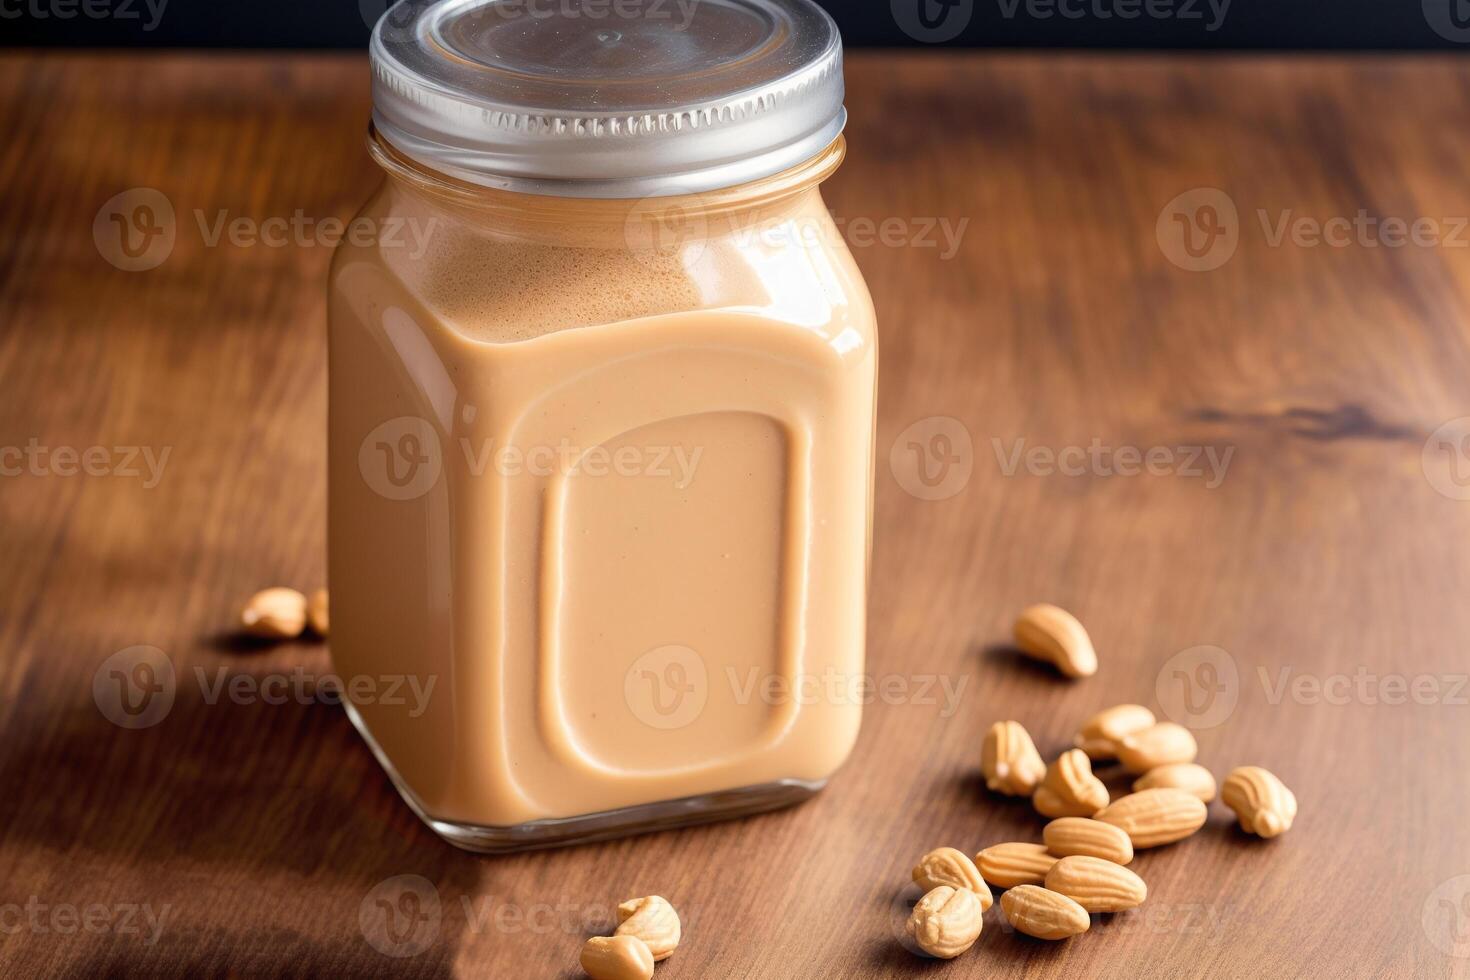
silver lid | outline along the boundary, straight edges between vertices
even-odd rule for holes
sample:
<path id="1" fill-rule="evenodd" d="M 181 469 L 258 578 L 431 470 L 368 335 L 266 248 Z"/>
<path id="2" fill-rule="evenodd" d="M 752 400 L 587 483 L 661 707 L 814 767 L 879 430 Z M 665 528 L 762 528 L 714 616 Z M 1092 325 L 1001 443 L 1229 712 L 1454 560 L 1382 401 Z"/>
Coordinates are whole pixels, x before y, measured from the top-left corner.
<path id="1" fill-rule="evenodd" d="M 637 198 L 701 192 L 770 176 L 816 155 L 840 135 L 845 121 L 841 39 L 831 18 L 811 0 L 401 0 L 378 21 L 372 39 L 374 122 L 379 134 L 401 152 L 434 169 L 474 183 L 525 192 L 580 197 Z"/>

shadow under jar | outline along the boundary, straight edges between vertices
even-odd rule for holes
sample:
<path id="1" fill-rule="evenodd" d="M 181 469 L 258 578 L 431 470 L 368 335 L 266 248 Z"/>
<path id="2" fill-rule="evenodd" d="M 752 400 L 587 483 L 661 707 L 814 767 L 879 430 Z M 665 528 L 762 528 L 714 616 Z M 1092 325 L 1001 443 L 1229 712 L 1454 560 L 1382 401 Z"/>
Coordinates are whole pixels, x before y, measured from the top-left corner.
<path id="1" fill-rule="evenodd" d="M 565 3 L 539 8 L 493 0 L 410 0 L 393 8 L 373 32 L 374 123 L 368 147 L 389 176 L 359 218 L 334 258 L 330 287 L 329 536 L 333 655 L 351 717 L 405 799 L 444 839 L 473 850 L 505 851 L 583 841 L 770 809 L 814 794 L 849 754 L 859 728 L 873 467 L 876 336 L 871 299 L 818 191 L 844 154 L 840 37 L 829 17 L 808 0 L 702 0 L 698 5 Z"/>

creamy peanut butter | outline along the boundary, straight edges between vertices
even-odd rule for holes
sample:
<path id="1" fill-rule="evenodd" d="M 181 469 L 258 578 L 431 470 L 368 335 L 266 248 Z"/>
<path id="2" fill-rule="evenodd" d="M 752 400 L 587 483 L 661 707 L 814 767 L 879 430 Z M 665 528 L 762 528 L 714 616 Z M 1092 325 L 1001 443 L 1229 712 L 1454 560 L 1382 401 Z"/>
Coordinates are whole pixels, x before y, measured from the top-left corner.
<path id="1" fill-rule="evenodd" d="M 330 290 L 330 573 L 333 655 L 357 721 L 407 797 L 446 837 L 475 847 L 536 841 L 539 825 L 635 808 L 597 823 L 598 834 L 677 818 L 683 800 L 704 816 L 741 808 L 744 791 L 769 785 L 819 786 L 848 755 L 862 708 L 847 682 L 862 675 L 877 343 L 870 298 L 816 186 L 841 160 L 841 139 L 785 171 L 726 187 L 641 200 L 553 195 L 483 187 L 422 165 L 379 136 L 373 147 L 391 178 L 361 213 L 380 228 L 413 226 L 417 234 L 342 245 L 334 260 Z M 429 698 L 353 697 L 352 678 L 412 675 Z M 445 825 L 487 831 L 495 839 L 468 840 Z"/>

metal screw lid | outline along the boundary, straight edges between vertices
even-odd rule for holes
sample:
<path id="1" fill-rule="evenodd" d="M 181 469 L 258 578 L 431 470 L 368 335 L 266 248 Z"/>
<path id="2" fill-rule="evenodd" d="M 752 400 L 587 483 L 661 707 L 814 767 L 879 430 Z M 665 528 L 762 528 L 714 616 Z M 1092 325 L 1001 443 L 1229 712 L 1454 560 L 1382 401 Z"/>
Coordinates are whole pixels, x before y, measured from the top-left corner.
<path id="1" fill-rule="evenodd" d="M 372 40 L 374 123 L 381 136 L 407 156 L 453 177 L 496 188 L 572 197 L 637 198 L 702 192 L 770 176 L 813 157 L 840 135 L 845 121 L 841 39 L 831 18 L 810 0 L 402 0 L 378 20 Z"/>

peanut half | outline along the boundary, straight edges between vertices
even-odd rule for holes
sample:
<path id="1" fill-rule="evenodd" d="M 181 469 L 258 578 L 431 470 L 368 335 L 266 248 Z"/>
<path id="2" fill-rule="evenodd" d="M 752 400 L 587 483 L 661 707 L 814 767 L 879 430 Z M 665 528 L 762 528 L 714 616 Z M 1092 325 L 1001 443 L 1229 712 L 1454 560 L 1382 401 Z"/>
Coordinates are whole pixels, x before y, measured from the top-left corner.
<path id="1" fill-rule="evenodd" d="M 1180 840 L 1192 834 L 1202 827 L 1207 817 L 1207 806 L 1197 797 L 1183 790 L 1171 788 L 1157 788 L 1145 790 L 1122 797 L 1097 814 L 1097 819 L 1118 826 L 1128 834 L 1135 850 L 1159 846 Z"/>
<path id="2" fill-rule="evenodd" d="M 307 600 L 303 594 L 293 589 L 282 587 L 275 587 L 259 591 L 249 599 L 240 615 L 240 623 L 245 632 L 253 636 L 269 639 L 292 639 L 300 636 L 305 629 L 307 618 Z"/>
<path id="3" fill-rule="evenodd" d="M 1074 744 L 1095 761 L 1117 758 L 1117 742 L 1129 735 L 1155 725 L 1156 719 L 1152 712 L 1144 706 L 1133 704 L 1122 704 L 1104 710 L 1091 717 L 1077 733 Z"/>
<path id="4" fill-rule="evenodd" d="M 972 947 L 981 933 L 983 924 L 983 911 L 978 896 L 970 890 L 942 885 L 928 892 L 916 905 L 906 923 L 906 932 L 924 952 L 941 959 L 952 959 Z"/>
<path id="5" fill-rule="evenodd" d="M 1117 742 L 1117 756 L 1129 773 L 1140 774 L 1164 765 L 1191 762 L 1195 759 L 1198 750 L 1195 738 L 1187 728 L 1172 722 L 1162 722 L 1145 729 L 1126 735 Z"/>
<path id="6" fill-rule="evenodd" d="M 985 848 L 976 855 L 976 862 L 983 877 L 989 884 L 1001 889 L 1007 889 L 1029 884 L 1040 885 L 1058 858 L 1049 852 L 1045 844 L 1014 842 L 1008 842 Z"/>
<path id="7" fill-rule="evenodd" d="M 1021 885 L 1006 891 L 1001 898 L 1001 906 L 1008 921 L 1019 931 L 1027 935 L 1046 940 L 1059 940 L 1085 932 L 1090 926 L 1090 917 L 1083 907 L 1063 894 L 1034 885 Z"/>
<path id="8" fill-rule="evenodd" d="M 1048 768 L 1045 778 L 1032 797 L 1033 804 L 1037 811 L 1047 817 L 1090 816 L 1109 804 L 1108 788 L 1092 773 L 1089 758 L 1080 748 L 1066 751 Z"/>
<path id="9" fill-rule="evenodd" d="M 662 961 L 673 953 L 681 938 L 681 925 L 679 917 L 671 904 L 659 895 L 629 900 L 618 905 L 619 925 L 614 934 L 620 936 L 626 935 L 636 937 L 646 944 L 655 961 Z"/>
<path id="10" fill-rule="evenodd" d="M 1296 797 L 1274 774 L 1263 768 L 1250 766 L 1233 769 L 1225 779 L 1221 793 L 1222 801 L 1235 812 L 1244 831 L 1266 838 L 1272 838 L 1290 829 L 1297 811 Z"/>
<path id="11" fill-rule="evenodd" d="M 1014 796 L 1030 796 L 1046 773 L 1046 767 L 1026 729 L 1016 721 L 995 722 L 988 731 L 982 744 L 982 770 L 988 788 L 992 791 Z"/>
<path id="12" fill-rule="evenodd" d="M 942 847 L 930 851 L 922 857 L 912 872 L 913 881 L 927 892 L 942 886 L 967 889 L 975 893 L 981 902 L 982 910 L 988 910 L 993 904 L 993 896 L 972 860 L 964 853 L 952 847 Z"/>
<path id="13" fill-rule="evenodd" d="M 1032 657 L 1051 663 L 1066 676 L 1076 678 L 1090 676 L 1096 672 L 1098 664 L 1091 640 L 1082 624 L 1069 612 L 1051 604 L 1037 604 L 1024 609 L 1014 627 L 1015 638 L 1018 648 Z"/>
<path id="14" fill-rule="evenodd" d="M 1134 792 L 1154 788 L 1172 788 L 1181 789 L 1191 793 L 1207 804 L 1215 798 L 1217 790 L 1215 779 L 1208 769 L 1194 763 L 1174 763 L 1151 769 L 1132 784 Z"/>
<path id="15" fill-rule="evenodd" d="M 1145 900 L 1147 892 L 1146 884 L 1133 871 L 1105 859 L 1080 855 L 1061 858 L 1048 873 L 1045 880 L 1045 888 L 1069 897 L 1090 913 L 1116 912 L 1137 907 Z"/>
<path id="16" fill-rule="evenodd" d="M 580 963 L 584 971 L 594 980 L 650 980 L 654 971 L 654 958 L 646 944 L 636 937 L 628 935 L 618 935 L 611 937 L 594 937 L 587 940 L 580 954 Z"/>
<path id="17" fill-rule="evenodd" d="M 1048 851 L 1061 858 L 1078 855 L 1095 857 L 1121 865 L 1129 864 L 1134 856 L 1133 845 L 1126 832 L 1116 825 L 1094 819 L 1078 817 L 1065 817 L 1049 822 L 1043 830 L 1043 837 Z"/>

